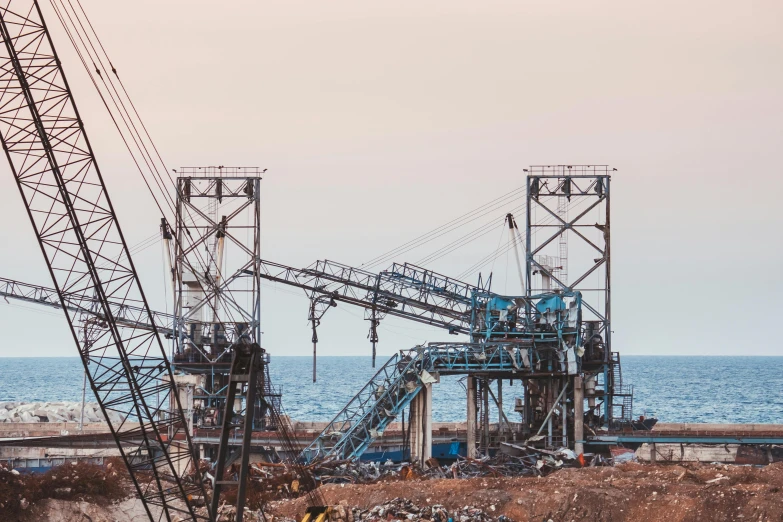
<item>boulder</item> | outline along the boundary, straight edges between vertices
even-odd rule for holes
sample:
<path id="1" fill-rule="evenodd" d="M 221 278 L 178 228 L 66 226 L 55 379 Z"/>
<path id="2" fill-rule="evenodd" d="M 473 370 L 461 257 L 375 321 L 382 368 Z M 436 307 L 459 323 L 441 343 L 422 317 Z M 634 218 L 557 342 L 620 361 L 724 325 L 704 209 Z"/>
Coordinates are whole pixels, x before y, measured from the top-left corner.
<path id="1" fill-rule="evenodd" d="M 96 423 L 98 422 L 102 422 L 100 418 L 92 408 L 89 408 L 85 407 L 85 420 L 88 422 Z"/>

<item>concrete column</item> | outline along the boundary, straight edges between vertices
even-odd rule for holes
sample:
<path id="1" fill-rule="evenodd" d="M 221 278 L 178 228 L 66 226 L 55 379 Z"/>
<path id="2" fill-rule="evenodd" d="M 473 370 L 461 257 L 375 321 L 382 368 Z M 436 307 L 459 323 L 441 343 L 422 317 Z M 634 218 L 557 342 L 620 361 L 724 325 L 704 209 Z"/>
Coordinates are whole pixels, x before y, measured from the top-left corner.
<path id="1" fill-rule="evenodd" d="M 505 430 L 508 426 L 504 423 L 503 400 L 503 382 L 502 378 L 497 380 L 497 398 L 499 414 L 498 417 L 499 425 L 504 428 L 500 431 L 505 432 Z"/>
<path id="2" fill-rule="evenodd" d="M 423 444 L 422 435 L 422 412 L 423 408 L 422 399 L 424 390 L 421 390 L 413 399 L 410 404 L 410 443 L 409 453 L 411 462 L 420 462 L 421 458 L 421 452 Z"/>
<path id="3" fill-rule="evenodd" d="M 490 381 L 488 377 L 484 377 L 481 382 L 482 402 L 482 419 L 483 437 L 482 451 L 484 455 L 488 455 L 488 452 L 490 443 L 489 398 L 489 391 Z"/>
<path id="4" fill-rule="evenodd" d="M 584 453 L 584 384 L 581 376 L 575 376 L 573 380 L 574 392 L 574 450 L 577 455 Z"/>
<path id="5" fill-rule="evenodd" d="M 433 430 L 432 415 L 433 411 L 432 404 L 432 384 L 426 384 L 420 393 L 426 393 L 422 400 L 423 406 L 422 424 L 423 438 L 422 464 L 432 457 L 432 442 Z"/>
<path id="6" fill-rule="evenodd" d="M 477 415 L 476 406 L 476 378 L 468 375 L 467 382 L 467 456 L 474 459 L 477 455 L 476 446 L 476 419 Z"/>
<path id="7" fill-rule="evenodd" d="M 432 384 L 425 384 L 410 404 L 411 418 L 410 461 L 422 464 L 432 456 Z"/>

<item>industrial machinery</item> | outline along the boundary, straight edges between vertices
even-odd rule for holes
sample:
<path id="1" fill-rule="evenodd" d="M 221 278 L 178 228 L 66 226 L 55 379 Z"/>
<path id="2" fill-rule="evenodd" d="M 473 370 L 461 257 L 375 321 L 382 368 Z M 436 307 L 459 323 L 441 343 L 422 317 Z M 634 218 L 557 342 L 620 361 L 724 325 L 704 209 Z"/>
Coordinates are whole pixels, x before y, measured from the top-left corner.
<path id="1" fill-rule="evenodd" d="M 394 264 L 387 270 L 375 273 L 327 261 L 319 261 L 307 268 L 299 269 L 259 259 L 254 268 L 246 267 L 233 272 L 239 278 L 263 279 L 303 289 L 311 300 L 310 318 L 320 321 L 326 310 L 340 302 L 362 307 L 373 320 L 372 328 L 389 315 L 442 328 L 451 334 L 468 336 L 467 342 L 434 343 L 401 352 L 390 359 L 305 451 L 306 460 L 325 457 L 357 458 L 406 407 L 424 418 L 431 405 L 431 385 L 442 375 L 467 375 L 468 452 L 489 451 L 502 439 L 525 437 L 544 445 L 580 445 L 584 439 L 583 420 L 588 420 L 587 430 L 631 420 L 631 388 L 622 385 L 619 356 L 611 350 L 608 217 L 609 171 L 608 167 L 561 166 L 536 169 L 528 177 L 528 209 L 550 205 L 543 213 L 548 219 L 536 219 L 536 211 L 528 210 L 524 238 L 512 215 L 506 216 L 512 245 L 525 244 L 525 265 L 519 262 L 521 293 L 510 297 L 491 292 L 491 277 L 473 285 L 409 264 Z M 503 412 L 503 380 L 520 382 L 524 390 L 514 406 L 522 418 L 510 434 L 512 424 Z M 579 274 L 570 284 L 565 281 L 568 261 L 561 236 L 570 232 L 595 252 L 585 264 L 585 251 L 572 244 L 571 274 Z M 502 430 L 490 434 L 490 404 L 498 407 Z M 559 199 L 575 199 L 576 215 L 569 219 Z M 425 438 L 413 440 L 417 456 L 427 455 Z M 415 427 L 426 437 L 426 427 L 419 422 Z M 549 233 L 536 243 L 538 229 Z"/>
<path id="2" fill-rule="evenodd" d="M 527 178 L 526 231 L 523 239 L 512 216 L 507 217 L 512 244 L 525 244 L 525 264 L 519 263 L 522 293 L 508 297 L 490 291 L 491 276 L 474 286 L 411 264 L 396 264 L 378 274 L 328 261 L 319 261 L 307 268 L 297 269 L 267 261 L 259 262 L 260 278 L 304 289 L 311 301 L 310 318 L 313 323 L 313 341 L 317 343 L 316 327 L 327 309 L 338 301 L 362 307 L 370 320 L 374 354 L 378 322 L 389 315 L 442 328 L 452 334 L 467 334 L 468 342 L 436 343 L 401 352 L 391 358 L 304 452 L 303 458 L 357 458 L 407 406 L 424 420 L 431 414 L 431 384 L 437 381 L 437 375 L 467 375 L 468 453 L 488 452 L 501 438 L 518 435 L 489 432 L 489 407 L 491 398 L 508 428 L 502 405 L 502 380 L 521 381 L 524 390 L 515 407 L 522 417 L 519 435 L 542 444 L 583 448 L 585 418 L 590 430 L 631 421 L 632 389 L 622 384 L 619 355 L 611 347 L 609 215 L 610 168 L 606 166 L 531 166 Z M 418 457 L 427 460 L 427 422 L 417 426 L 420 432 Z M 568 282 L 568 235 L 583 243 L 571 247 L 573 280 Z M 547 232 L 539 242 L 537 232 Z M 489 385 L 497 383 L 497 394 Z"/>
<path id="3" fill-rule="evenodd" d="M 255 273 L 260 259 L 260 194 L 261 170 L 254 167 L 217 167 L 180 167 L 176 181 L 176 216 L 173 228 L 163 219 L 161 229 L 172 288 L 174 314 L 172 348 L 172 360 L 175 372 L 189 375 L 179 381 L 190 386 L 186 408 L 191 413 L 194 438 L 204 451 L 201 456 L 216 463 L 218 447 L 207 441 L 216 439 L 216 432 L 222 426 L 233 355 L 236 347 L 260 346 L 260 278 L 247 276 L 248 272 Z M 254 361 L 259 367 L 252 384 L 256 392 L 249 411 L 244 399 L 237 413 L 246 420 L 251 413 L 253 430 L 267 430 L 276 428 L 270 408 L 280 409 L 280 395 L 274 392 L 268 378 L 269 353 L 262 349 Z M 246 396 L 249 384 L 237 398 Z"/>

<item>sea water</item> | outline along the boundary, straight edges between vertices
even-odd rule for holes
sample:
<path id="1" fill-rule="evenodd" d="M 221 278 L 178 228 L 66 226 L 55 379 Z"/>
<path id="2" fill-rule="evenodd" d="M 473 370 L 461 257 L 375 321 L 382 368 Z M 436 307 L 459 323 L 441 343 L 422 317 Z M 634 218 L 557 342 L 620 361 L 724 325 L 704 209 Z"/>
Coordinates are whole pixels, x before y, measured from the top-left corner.
<path id="1" fill-rule="evenodd" d="M 623 383 L 634 385 L 634 415 L 657 416 L 661 422 L 763 423 L 783 423 L 783 357 L 690 357 L 624 356 L 622 360 Z M 298 420 L 328 421 L 356 395 L 378 369 L 372 369 L 370 357 L 343 357 L 327 356 L 318 358 L 317 383 L 312 383 L 312 359 L 308 357 L 272 356 L 270 370 L 272 381 L 282 391 L 284 412 Z M 82 394 L 83 370 L 80 359 L 75 358 L 0 358 L 0 401 L 80 401 Z M 465 395 L 464 380 L 457 377 L 443 377 L 433 393 L 433 416 L 435 421 L 454 422 L 465 420 Z M 513 410 L 514 398 L 522 393 L 518 382 L 511 386 L 505 380 L 503 388 L 504 411 L 511 422 L 520 418 Z M 379 366 L 387 357 L 378 357 Z M 93 400 L 88 387 L 87 400 Z"/>

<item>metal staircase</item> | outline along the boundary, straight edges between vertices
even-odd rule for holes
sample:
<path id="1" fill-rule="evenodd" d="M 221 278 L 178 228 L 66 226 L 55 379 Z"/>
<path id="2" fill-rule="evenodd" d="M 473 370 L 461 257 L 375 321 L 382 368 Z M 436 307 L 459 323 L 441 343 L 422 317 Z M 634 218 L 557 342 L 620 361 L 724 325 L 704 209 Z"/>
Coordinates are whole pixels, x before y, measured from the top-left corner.
<path id="1" fill-rule="evenodd" d="M 353 399 L 344 407 L 309 446 L 303 450 L 301 457 L 307 462 L 328 457 L 340 460 L 358 458 L 401 412 L 419 392 L 423 386 L 420 366 L 421 352 L 415 349 L 402 353 L 397 353 L 388 360 Z"/>
<path id="2" fill-rule="evenodd" d="M 629 422 L 633 420 L 633 385 L 623 385 L 620 357 L 619 352 L 611 352 L 611 367 L 613 383 L 612 388 L 613 396 L 622 399 L 620 403 L 613 402 L 612 406 L 614 410 L 620 410 L 611 412 L 613 419 L 625 422 Z"/>

